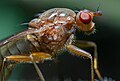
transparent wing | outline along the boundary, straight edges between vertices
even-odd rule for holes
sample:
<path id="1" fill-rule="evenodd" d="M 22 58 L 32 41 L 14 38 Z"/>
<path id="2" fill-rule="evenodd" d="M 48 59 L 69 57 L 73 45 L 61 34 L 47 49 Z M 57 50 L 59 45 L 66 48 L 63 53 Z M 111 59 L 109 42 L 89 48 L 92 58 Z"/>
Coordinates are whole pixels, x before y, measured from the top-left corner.
<path id="1" fill-rule="evenodd" d="M 16 39 L 16 41 L 23 38 L 25 36 L 29 34 L 31 34 L 35 32 L 35 30 L 27 30 L 25 31 L 24 31 L 12 36 L 5 40 L 1 42 L 0 41 L 0 46 L 2 46 L 8 43 L 8 42 L 15 41 Z"/>

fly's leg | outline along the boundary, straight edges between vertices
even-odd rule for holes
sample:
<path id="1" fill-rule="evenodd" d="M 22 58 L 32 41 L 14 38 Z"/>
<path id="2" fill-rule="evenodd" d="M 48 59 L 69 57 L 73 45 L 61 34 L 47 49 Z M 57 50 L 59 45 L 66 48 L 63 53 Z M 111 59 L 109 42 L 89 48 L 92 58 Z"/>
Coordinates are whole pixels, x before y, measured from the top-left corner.
<path id="1" fill-rule="evenodd" d="M 45 81 L 45 80 L 41 72 L 36 63 L 36 62 L 40 62 L 46 60 L 51 60 L 51 55 L 46 53 L 40 52 L 34 52 L 36 53 L 31 53 L 31 55 L 30 56 L 18 55 L 13 55 L 5 57 L 3 61 L 1 73 L 2 77 L 1 75 L 1 81 L 5 81 L 6 77 L 5 79 L 5 65 L 7 61 L 18 62 L 24 62 L 29 63 L 33 63 L 36 70 L 40 79 L 40 81 Z M 31 56 L 32 56 L 32 57 L 31 58 Z"/>
<path id="2" fill-rule="evenodd" d="M 48 60 L 51 60 L 51 55 L 47 54 L 48 53 L 44 53 L 40 52 L 42 53 L 38 52 L 36 53 L 32 53 L 30 56 L 32 63 L 33 63 L 39 77 L 41 81 L 45 81 L 45 80 L 39 68 L 36 63 L 36 58 L 39 59 L 43 60 L 42 61 L 50 59 Z"/>
<path id="3" fill-rule="evenodd" d="M 12 71 L 12 69 L 14 65 L 15 64 L 9 64 L 6 62 L 6 58 L 4 58 L 2 63 L 1 72 L 1 81 L 5 81 L 10 75 Z"/>
<path id="4" fill-rule="evenodd" d="M 103 79 L 98 69 L 98 59 L 97 46 L 94 42 L 88 41 L 76 41 L 75 44 L 79 47 L 86 48 L 90 47 L 94 47 L 94 68 L 95 72 L 97 75 L 100 81 L 103 81 Z"/>
<path id="5" fill-rule="evenodd" d="M 45 80 L 38 66 L 37 65 L 33 60 L 32 63 L 33 63 L 38 75 L 40 79 L 40 81 L 45 81 Z"/>
<path id="6" fill-rule="evenodd" d="M 93 64 L 93 60 L 91 54 L 73 45 L 70 44 L 65 47 L 70 51 L 70 52 L 79 57 L 81 56 L 89 58 L 91 61 L 91 81 L 94 81 L 94 75 Z"/>
<path id="7" fill-rule="evenodd" d="M 6 65 L 5 57 L 2 64 L 1 73 L 1 81 L 5 81 L 5 63 Z"/>
<path id="8" fill-rule="evenodd" d="M 1 81 L 5 81 L 8 77 L 9 76 L 12 69 L 13 68 L 6 69 L 8 70 L 7 75 L 5 71 L 5 70 L 7 66 L 9 67 L 10 63 L 9 65 L 7 65 L 7 62 L 12 62 L 10 61 L 14 62 L 18 62 L 23 61 L 21 62 L 25 61 L 23 62 L 28 61 L 30 61 L 28 57 L 27 59 L 27 56 L 13 55 L 5 57 L 4 57 L 1 70 Z"/>

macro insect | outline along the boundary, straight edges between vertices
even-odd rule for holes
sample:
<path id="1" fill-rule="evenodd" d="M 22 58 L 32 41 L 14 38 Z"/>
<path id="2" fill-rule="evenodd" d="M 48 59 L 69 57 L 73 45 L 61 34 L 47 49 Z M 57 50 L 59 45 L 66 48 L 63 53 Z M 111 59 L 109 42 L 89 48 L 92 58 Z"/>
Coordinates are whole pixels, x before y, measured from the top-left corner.
<path id="1" fill-rule="evenodd" d="M 39 17 L 32 20 L 28 23 L 28 29 L 15 35 L 0 43 L 0 68 L 1 81 L 3 81 L 7 78 L 7 74 L 5 74 L 5 69 L 6 69 L 10 72 L 14 64 L 21 63 L 25 62 L 26 63 L 33 63 L 34 66 L 39 77 L 40 81 L 45 81 L 45 80 L 41 72 L 36 63 L 38 63 L 45 60 L 53 60 L 59 51 L 64 48 L 71 52 L 74 55 L 79 57 L 82 56 L 90 59 L 91 61 L 91 81 L 94 81 L 94 70 L 100 80 L 102 81 L 102 78 L 97 66 L 97 47 L 95 43 L 88 41 L 84 41 L 78 40 L 80 41 L 74 40 L 74 42 L 84 47 L 93 47 L 95 48 L 94 52 L 94 56 L 92 58 L 91 54 L 74 45 L 73 43 L 74 34 L 77 29 L 82 31 L 85 32 L 90 33 L 94 32 L 95 28 L 94 27 L 95 23 L 92 21 L 94 16 L 100 16 L 103 14 L 99 11 L 93 12 L 85 9 L 80 11 L 76 13 L 73 10 L 65 8 L 52 8 L 54 9 L 50 9 L 40 14 Z M 12 63 L 12 62 L 14 63 L 13 65 Z"/>

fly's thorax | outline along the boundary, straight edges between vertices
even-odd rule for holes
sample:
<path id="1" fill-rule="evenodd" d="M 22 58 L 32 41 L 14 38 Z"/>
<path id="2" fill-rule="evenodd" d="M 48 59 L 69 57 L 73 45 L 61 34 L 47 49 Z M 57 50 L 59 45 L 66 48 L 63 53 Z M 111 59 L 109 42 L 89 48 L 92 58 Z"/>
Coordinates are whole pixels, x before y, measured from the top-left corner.
<path id="1" fill-rule="evenodd" d="M 67 15 L 74 17 L 76 16 L 76 14 L 73 10 L 65 8 L 52 8 L 54 9 L 50 9 L 46 11 L 39 16 L 40 19 L 45 19 L 46 20 L 48 16 L 49 19 L 53 18 L 57 15 L 58 16 L 69 16 Z"/>
<path id="2" fill-rule="evenodd" d="M 72 10 L 64 8 L 54 8 L 52 9 L 51 9 L 47 11 L 46 11 L 41 15 L 37 18 L 32 20 L 29 24 L 29 28 L 36 29 L 37 34 L 36 32 L 35 34 L 36 36 L 42 49 L 45 51 L 49 50 L 50 51 L 54 52 L 62 48 L 68 39 L 71 34 L 72 34 L 74 27 L 75 22 L 75 18 L 76 14 Z"/>
<path id="3" fill-rule="evenodd" d="M 75 23 L 75 18 L 76 14 L 72 10 L 64 8 L 54 8 L 49 10 L 48 10 L 43 13 L 42 14 L 42 15 L 37 18 L 32 20 L 29 24 L 29 28 L 33 28 L 37 30 L 38 30 L 36 34 L 40 41 L 41 40 L 42 40 L 46 43 L 53 41 L 58 41 L 58 42 L 62 40 L 63 40 L 63 38 L 67 35 L 65 34 L 72 33 L 71 30 L 73 30 L 73 27 Z"/>
<path id="4" fill-rule="evenodd" d="M 46 29 L 44 31 L 36 33 L 35 34 L 37 38 L 37 42 L 38 40 L 41 48 L 41 50 L 45 50 L 43 51 L 54 54 L 63 47 L 64 47 L 64 45 L 68 39 L 71 33 L 68 32 L 68 30 L 71 31 L 69 29 L 65 28 L 66 27 L 60 24 L 55 24 L 53 25 L 52 25 L 48 27 L 46 26 L 48 25 L 44 25 L 47 27 L 45 27 Z"/>
<path id="5" fill-rule="evenodd" d="M 34 19 L 29 22 L 29 28 L 35 28 L 40 29 L 38 28 L 44 27 L 44 25 L 50 26 L 53 25 L 59 25 L 60 24 L 66 26 L 69 30 L 71 26 L 74 22 L 75 24 L 75 19 L 76 13 L 73 11 L 69 9 L 63 8 L 52 8 L 54 9 L 50 9 L 41 14 L 39 17 Z"/>

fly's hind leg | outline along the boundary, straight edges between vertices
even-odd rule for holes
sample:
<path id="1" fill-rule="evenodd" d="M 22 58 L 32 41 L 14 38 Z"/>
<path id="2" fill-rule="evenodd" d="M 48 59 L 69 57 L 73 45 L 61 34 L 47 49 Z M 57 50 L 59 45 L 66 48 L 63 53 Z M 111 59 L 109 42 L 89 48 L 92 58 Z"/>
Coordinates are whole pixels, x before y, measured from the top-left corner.
<path id="1" fill-rule="evenodd" d="M 79 47 L 81 48 L 85 48 L 92 47 L 94 48 L 94 68 L 95 72 L 97 75 L 100 81 L 103 81 L 103 79 L 98 69 L 98 57 L 97 50 L 97 46 L 94 42 L 88 41 L 75 41 L 74 44 Z"/>
<path id="2" fill-rule="evenodd" d="M 73 45 L 70 44 L 65 47 L 73 54 L 79 57 L 81 56 L 89 58 L 91 61 L 91 81 L 94 81 L 94 75 L 93 64 L 93 60 L 91 54 Z"/>
<path id="3" fill-rule="evenodd" d="M 1 73 L 1 81 L 5 81 L 5 63 L 6 65 L 5 57 L 2 64 Z"/>
<path id="4" fill-rule="evenodd" d="M 29 63 L 33 63 L 39 77 L 40 81 L 45 81 L 45 80 L 41 72 L 36 63 L 39 62 L 43 61 L 44 60 L 51 60 L 51 55 L 50 55 L 46 53 L 38 52 L 34 52 L 36 53 L 31 53 L 30 56 L 20 55 L 13 55 L 5 57 L 3 61 L 1 73 L 2 77 L 1 75 L 1 81 L 5 81 L 6 77 L 5 79 L 5 66 L 7 61 L 18 62 L 18 63 L 21 62 L 19 63 L 24 62 Z"/>
<path id="5" fill-rule="evenodd" d="M 7 78 L 8 80 L 8 78 L 10 75 L 12 71 L 12 69 L 14 65 L 13 63 L 7 63 L 6 58 L 7 57 L 5 57 L 2 62 L 1 70 L 0 74 L 1 76 L 0 80 L 1 79 L 0 81 L 5 81 Z"/>
<path id="6" fill-rule="evenodd" d="M 15 55 L 10 55 L 12 56 L 8 56 L 4 57 L 1 70 L 1 81 L 5 81 L 10 75 L 10 73 L 12 70 L 11 66 L 8 66 L 12 64 L 11 62 L 21 62 L 25 61 L 23 62 L 30 61 L 30 60 L 27 56 Z M 8 71 L 6 75 L 6 68 L 8 68 L 10 69 L 7 69 Z M 10 62 L 10 64 L 6 64 L 9 62 Z"/>

